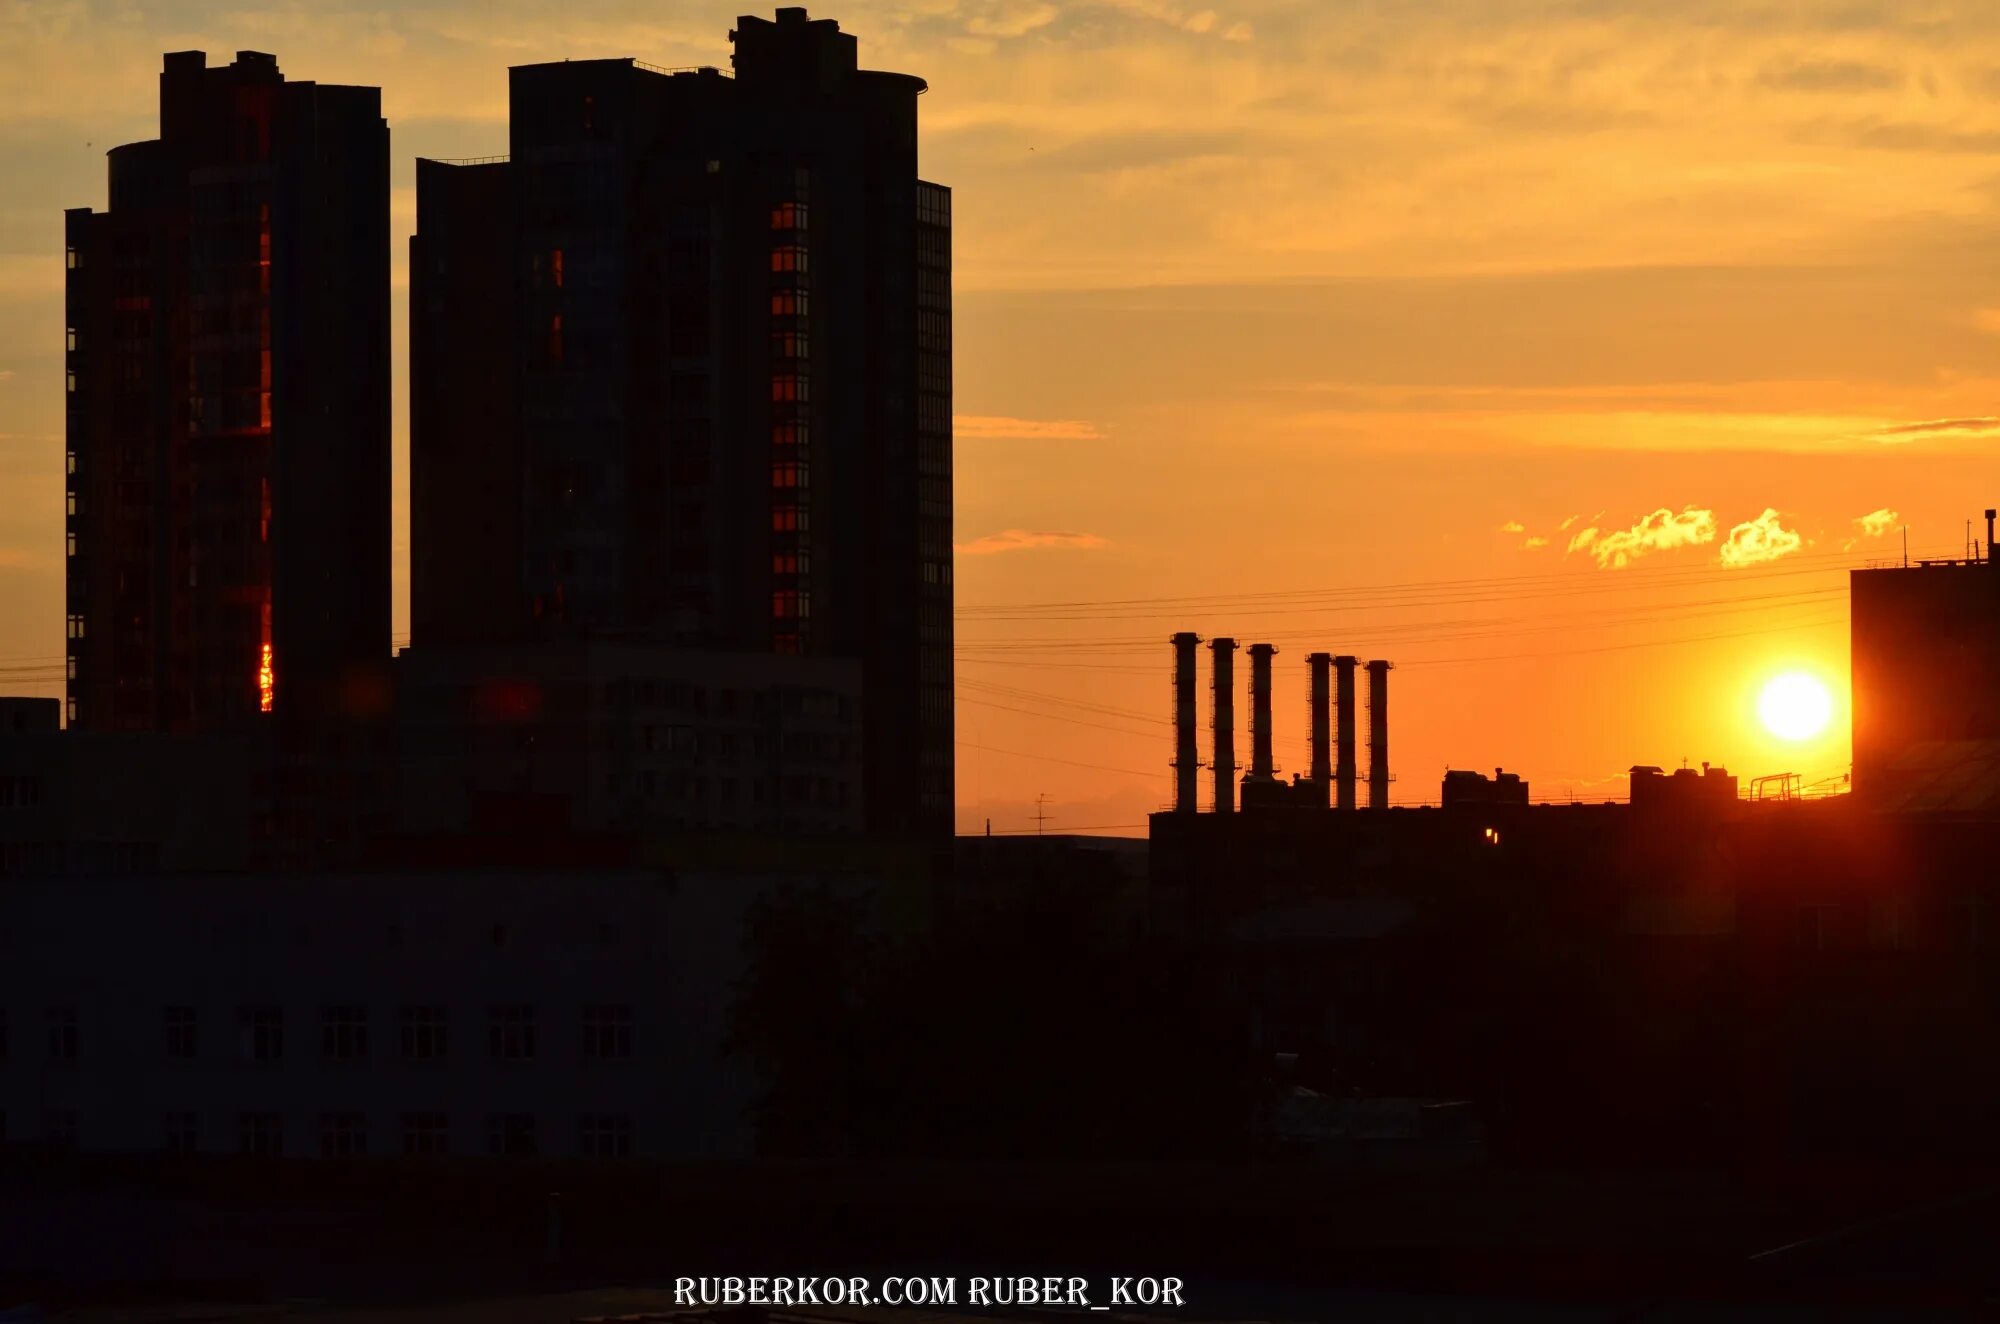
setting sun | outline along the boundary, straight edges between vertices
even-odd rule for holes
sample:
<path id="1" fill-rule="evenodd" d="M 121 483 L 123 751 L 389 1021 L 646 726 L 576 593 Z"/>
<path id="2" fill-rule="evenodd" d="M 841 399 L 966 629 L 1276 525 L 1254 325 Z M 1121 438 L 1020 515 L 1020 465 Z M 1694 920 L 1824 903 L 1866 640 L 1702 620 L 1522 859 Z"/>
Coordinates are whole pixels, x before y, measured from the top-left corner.
<path id="1" fill-rule="evenodd" d="M 1758 701 L 1759 716 L 1769 732 L 1780 739 L 1796 741 L 1806 740 L 1821 733 L 1827 727 L 1832 711 L 1832 699 L 1827 687 L 1819 680 L 1805 673 L 1791 672 L 1776 677 L 1763 688 Z"/>

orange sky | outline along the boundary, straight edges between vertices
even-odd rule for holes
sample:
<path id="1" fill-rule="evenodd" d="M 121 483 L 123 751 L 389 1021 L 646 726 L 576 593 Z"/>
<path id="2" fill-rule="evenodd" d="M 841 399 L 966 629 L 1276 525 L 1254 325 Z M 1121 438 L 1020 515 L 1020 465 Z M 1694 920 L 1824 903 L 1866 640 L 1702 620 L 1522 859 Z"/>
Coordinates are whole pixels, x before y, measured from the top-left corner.
<path id="1" fill-rule="evenodd" d="M 1740 773 L 1845 771 L 1845 690 L 1826 738 L 1791 747 L 1761 734 L 1751 715 L 1758 684 L 1790 666 L 1845 684 L 1844 566 L 1900 551 L 1953 555 L 2000 482 L 1987 456 L 2000 434 L 2000 5 L 1907 3 L 1260 0 L 1213 9 L 1158 0 L 863 0 L 817 11 L 861 37 L 863 63 L 925 75 L 923 168 L 956 191 L 961 826 L 1023 829 L 1046 793 L 1050 828 L 1137 825 L 1170 794 L 1168 634 L 1181 628 L 1277 642 L 1277 761 L 1287 773 L 1305 766 L 1304 655 L 1318 647 L 1392 658 L 1396 799 L 1432 800 L 1445 766 L 1520 769 L 1539 795 L 1618 795 L 1627 765 L 1713 759 Z M 161 51 L 268 49 L 291 77 L 381 84 L 394 136 L 398 458 L 405 454 L 403 243 L 414 218 L 412 158 L 502 151 L 508 64 L 628 54 L 660 64 L 726 63 L 734 5 L 433 0 L 379 8 L 26 0 L 0 10 L 0 690 L 61 692 L 61 208 L 104 203 L 104 148 L 151 134 Z M 397 629 L 404 629 L 407 509 L 398 477 Z"/>

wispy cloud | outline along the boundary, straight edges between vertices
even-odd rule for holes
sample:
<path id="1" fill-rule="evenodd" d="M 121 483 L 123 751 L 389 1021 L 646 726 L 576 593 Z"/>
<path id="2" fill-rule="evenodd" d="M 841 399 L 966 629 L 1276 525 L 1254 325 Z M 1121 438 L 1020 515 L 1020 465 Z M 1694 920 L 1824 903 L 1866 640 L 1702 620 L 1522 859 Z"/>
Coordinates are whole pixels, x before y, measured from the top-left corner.
<path id="1" fill-rule="evenodd" d="M 1094 424 L 1079 420 L 1039 420 L 997 416 L 961 416 L 954 417 L 954 436 L 959 439 L 1089 440 L 1101 438 L 1104 433 Z"/>
<path id="2" fill-rule="evenodd" d="M 1594 525 L 1579 530 L 1570 541 L 1567 552 L 1588 551 L 1601 568 L 1618 569 L 1652 553 L 1712 542 L 1716 536 L 1717 525 L 1713 511 L 1689 506 L 1677 514 L 1664 507 L 1641 518 L 1630 528 L 1604 532 Z"/>
<path id="3" fill-rule="evenodd" d="M 1499 526 L 1498 531 L 1503 534 L 1519 534 L 1525 532 L 1525 527 L 1520 521 L 1509 520 Z"/>
<path id="4" fill-rule="evenodd" d="M 954 551 L 962 555 L 983 555 L 1042 548 L 1094 549 L 1108 545 L 1107 540 L 1095 534 L 1061 531 L 1035 531 L 1011 529 L 977 538 L 967 543 L 955 544 Z"/>
<path id="5" fill-rule="evenodd" d="M 1863 537 L 1881 537 L 1900 524 L 1900 517 L 1896 511 L 1885 507 L 1856 518 L 1853 522 L 1859 529 Z"/>
<path id="6" fill-rule="evenodd" d="M 1949 418 L 1920 421 L 1877 429 L 1872 435 L 1885 442 L 1900 443 L 1941 436 L 1983 436 L 2000 434 L 2000 417 L 1992 416 Z"/>
<path id="7" fill-rule="evenodd" d="M 1550 540 L 1541 536 L 1528 536 L 1521 545 L 1522 550 L 1534 550 L 1548 545 Z"/>
<path id="8" fill-rule="evenodd" d="M 1893 510 L 1885 507 L 1856 518 L 1852 522 L 1857 530 L 1857 535 L 1843 540 L 1842 551 L 1851 550 L 1863 540 L 1882 537 L 1900 524 L 1900 516 Z"/>
<path id="9" fill-rule="evenodd" d="M 1806 543 L 1801 533 L 1783 528 L 1779 512 L 1768 507 L 1757 518 L 1734 526 L 1720 548 L 1719 557 L 1722 564 L 1729 567 L 1742 567 L 1771 562 L 1800 551 Z"/>

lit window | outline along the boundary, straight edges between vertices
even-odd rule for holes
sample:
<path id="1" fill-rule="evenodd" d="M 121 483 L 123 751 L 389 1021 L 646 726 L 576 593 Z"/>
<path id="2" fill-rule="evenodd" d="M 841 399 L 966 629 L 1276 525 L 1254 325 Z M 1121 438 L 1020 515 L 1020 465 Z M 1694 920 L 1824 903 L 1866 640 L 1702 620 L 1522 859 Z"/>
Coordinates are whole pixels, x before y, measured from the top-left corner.
<path id="1" fill-rule="evenodd" d="M 81 257 L 79 251 L 73 245 L 66 249 L 66 263 L 67 269 L 73 270 L 81 267 Z"/>
<path id="2" fill-rule="evenodd" d="M 66 513 L 71 516 L 78 515 L 80 506 L 78 495 L 74 492 L 66 493 Z"/>
<path id="3" fill-rule="evenodd" d="M 799 245 L 782 245 L 773 248 L 771 253 L 770 268 L 772 272 L 804 272 L 808 270 L 808 258 L 806 249 Z"/>
<path id="4" fill-rule="evenodd" d="M 560 314 L 554 314 L 551 320 L 548 336 L 548 361 L 553 365 L 561 365 L 564 360 L 564 343 L 562 318 Z"/>
<path id="5" fill-rule="evenodd" d="M 807 228 L 807 208 L 803 203 L 785 202 L 773 208 L 770 215 L 771 229 L 775 231 L 796 230 L 803 230 Z"/>
<path id="6" fill-rule="evenodd" d="M 74 558 L 77 554 L 77 535 L 72 531 L 66 534 L 66 556 Z"/>
<path id="7" fill-rule="evenodd" d="M 85 617 L 80 614 L 72 614 L 67 617 L 68 631 L 68 638 L 73 640 L 85 638 Z"/>
<path id="8" fill-rule="evenodd" d="M 72 370 L 66 372 L 66 388 L 69 393 L 75 393 L 77 389 L 78 378 L 76 372 Z"/>
<path id="9" fill-rule="evenodd" d="M 564 284 L 564 250 L 557 248 L 550 253 L 550 270 L 552 283 L 558 288 L 562 288 Z"/>
<path id="10" fill-rule="evenodd" d="M 73 326 L 66 329 L 66 349 L 70 352 L 76 352 L 78 345 L 78 338 L 76 329 Z"/>

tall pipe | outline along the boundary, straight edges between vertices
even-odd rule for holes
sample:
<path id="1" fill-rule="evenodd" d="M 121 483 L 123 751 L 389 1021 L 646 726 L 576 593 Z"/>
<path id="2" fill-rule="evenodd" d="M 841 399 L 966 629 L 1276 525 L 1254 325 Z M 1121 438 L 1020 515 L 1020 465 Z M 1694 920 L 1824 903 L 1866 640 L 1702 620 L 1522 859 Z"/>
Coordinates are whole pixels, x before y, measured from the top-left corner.
<path id="1" fill-rule="evenodd" d="M 1199 760 L 1196 727 L 1196 647 L 1200 641 L 1195 632 L 1180 632 L 1170 638 L 1174 648 L 1174 688 L 1175 754 L 1172 763 L 1175 770 L 1174 810 L 1180 813 L 1193 813 L 1197 810 Z"/>
<path id="2" fill-rule="evenodd" d="M 1995 562 L 1994 549 L 1994 541 L 1996 517 L 2000 517 L 2000 510 L 1989 508 L 1983 512 L 1987 529 L 1987 538 L 1986 543 L 1987 549 L 1986 560 L 1990 563 Z"/>
<path id="3" fill-rule="evenodd" d="M 1317 651 L 1307 657 L 1310 679 L 1310 735 L 1311 757 L 1309 779 L 1313 807 L 1323 809 L 1328 806 L 1331 780 L 1330 702 L 1330 678 L 1331 654 Z"/>
<path id="4" fill-rule="evenodd" d="M 1251 680 L 1252 779 L 1266 782 L 1274 779 L 1272 743 L 1272 659 L 1277 650 L 1270 643 L 1257 643 L 1249 647 L 1252 665 Z"/>
<path id="5" fill-rule="evenodd" d="M 1371 660 L 1365 665 L 1369 676 L 1369 748 L 1370 753 L 1369 804 L 1370 809 L 1387 809 L 1389 800 L 1388 672 L 1392 664 L 1384 660 Z"/>
<path id="6" fill-rule="evenodd" d="M 1359 658 L 1349 655 L 1335 656 L 1337 733 L 1336 744 L 1336 807 L 1342 810 L 1354 810 L 1357 806 L 1356 709 L 1356 671 Z"/>
<path id="7" fill-rule="evenodd" d="M 1237 644 L 1233 638 L 1218 637 L 1211 640 L 1214 682 L 1212 703 L 1213 737 L 1212 767 L 1215 790 L 1215 813 L 1230 813 L 1234 810 L 1236 764 L 1235 759 L 1233 693 L 1233 653 Z"/>

